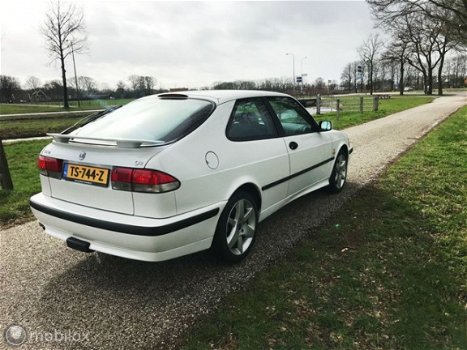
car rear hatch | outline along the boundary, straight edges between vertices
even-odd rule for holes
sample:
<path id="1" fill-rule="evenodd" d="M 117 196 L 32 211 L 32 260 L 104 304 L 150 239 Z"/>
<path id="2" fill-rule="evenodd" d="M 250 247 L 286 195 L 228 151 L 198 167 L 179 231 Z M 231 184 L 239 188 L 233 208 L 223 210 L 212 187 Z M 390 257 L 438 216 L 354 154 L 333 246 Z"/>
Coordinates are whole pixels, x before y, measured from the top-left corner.
<path id="1" fill-rule="evenodd" d="M 81 142 L 68 142 L 69 135 L 55 135 L 55 141 L 49 145 L 40 153 L 44 156 L 60 161 L 60 172 L 48 177 L 51 196 L 69 202 L 99 209 L 132 215 L 135 214 L 133 196 L 132 191 L 117 190 L 112 189 L 111 180 L 112 169 L 119 167 L 137 169 L 144 168 L 148 160 L 169 146 L 153 147 L 134 147 L 138 143 L 121 142 L 119 146 L 107 140 L 94 141 L 83 139 L 76 139 Z"/>

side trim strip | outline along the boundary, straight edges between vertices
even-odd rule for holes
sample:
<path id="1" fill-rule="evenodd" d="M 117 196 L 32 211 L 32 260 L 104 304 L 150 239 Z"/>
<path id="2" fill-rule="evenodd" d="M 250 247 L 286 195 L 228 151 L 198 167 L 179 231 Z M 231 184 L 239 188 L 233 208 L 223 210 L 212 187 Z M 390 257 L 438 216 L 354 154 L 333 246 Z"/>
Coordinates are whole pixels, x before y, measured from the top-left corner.
<path id="1" fill-rule="evenodd" d="M 300 171 L 296 173 L 266 185 L 262 187 L 262 191 L 269 189 L 273 187 L 289 180 L 293 178 L 301 175 L 334 160 L 334 156 L 319 163 L 307 168 Z"/>
<path id="2" fill-rule="evenodd" d="M 107 230 L 117 232 L 134 235 L 153 236 L 160 236 L 183 229 L 209 219 L 217 215 L 220 209 L 216 208 L 201 214 L 169 224 L 161 226 L 151 227 L 140 226 L 117 223 L 91 218 L 47 207 L 37 203 L 30 201 L 30 206 L 35 209 L 46 214 L 65 220 L 88 226 Z"/>

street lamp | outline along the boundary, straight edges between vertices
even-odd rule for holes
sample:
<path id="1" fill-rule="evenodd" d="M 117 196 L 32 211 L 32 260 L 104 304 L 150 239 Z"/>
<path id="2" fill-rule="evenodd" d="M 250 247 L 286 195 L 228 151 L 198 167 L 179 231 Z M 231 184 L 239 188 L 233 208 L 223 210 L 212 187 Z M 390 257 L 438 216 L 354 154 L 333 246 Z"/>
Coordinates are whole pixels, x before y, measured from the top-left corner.
<path id="1" fill-rule="evenodd" d="M 292 83 L 295 88 L 295 55 L 292 53 L 286 53 L 286 55 L 288 55 L 292 56 L 293 70 L 293 72 Z"/>
<path id="2" fill-rule="evenodd" d="M 303 62 L 306 58 L 307 60 L 308 58 L 309 57 L 305 56 L 301 59 L 301 74 L 302 78 L 304 74 L 303 71 Z"/>
<path id="3" fill-rule="evenodd" d="M 78 82 L 77 77 L 76 67 L 75 60 L 73 43 L 70 39 L 69 43 L 70 41 L 72 51 L 72 55 L 74 70 L 74 74 L 76 90 L 77 99 L 78 107 L 80 107 L 79 90 Z"/>
<path id="4" fill-rule="evenodd" d="M 303 64 L 303 61 L 309 57 L 305 56 L 301 59 L 301 91 L 303 95 L 304 81 Z"/>

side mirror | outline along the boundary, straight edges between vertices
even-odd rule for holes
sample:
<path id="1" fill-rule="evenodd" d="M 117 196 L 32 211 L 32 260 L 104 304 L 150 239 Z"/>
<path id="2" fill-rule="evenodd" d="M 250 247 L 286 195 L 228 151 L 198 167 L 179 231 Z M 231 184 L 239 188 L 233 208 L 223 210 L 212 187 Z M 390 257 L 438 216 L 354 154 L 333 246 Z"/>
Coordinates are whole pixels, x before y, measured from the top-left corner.
<path id="1" fill-rule="evenodd" d="M 328 131 L 332 130 L 332 123 L 333 122 L 324 120 L 319 122 L 320 130 L 323 131 Z"/>

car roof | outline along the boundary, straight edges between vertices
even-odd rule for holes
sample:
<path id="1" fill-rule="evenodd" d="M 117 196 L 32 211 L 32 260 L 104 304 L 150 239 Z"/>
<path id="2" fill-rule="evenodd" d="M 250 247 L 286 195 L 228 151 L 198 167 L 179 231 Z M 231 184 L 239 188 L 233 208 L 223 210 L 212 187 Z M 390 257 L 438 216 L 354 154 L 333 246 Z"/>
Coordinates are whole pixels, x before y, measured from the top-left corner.
<path id="1" fill-rule="evenodd" d="M 289 97 L 289 95 L 281 93 L 268 91 L 254 90 L 195 90 L 191 91 L 178 91 L 176 92 L 162 93 L 155 96 L 171 96 L 184 95 L 190 98 L 199 98 L 208 99 L 217 104 L 221 104 L 228 101 L 245 98 L 259 97 L 270 96 L 285 96 Z"/>

